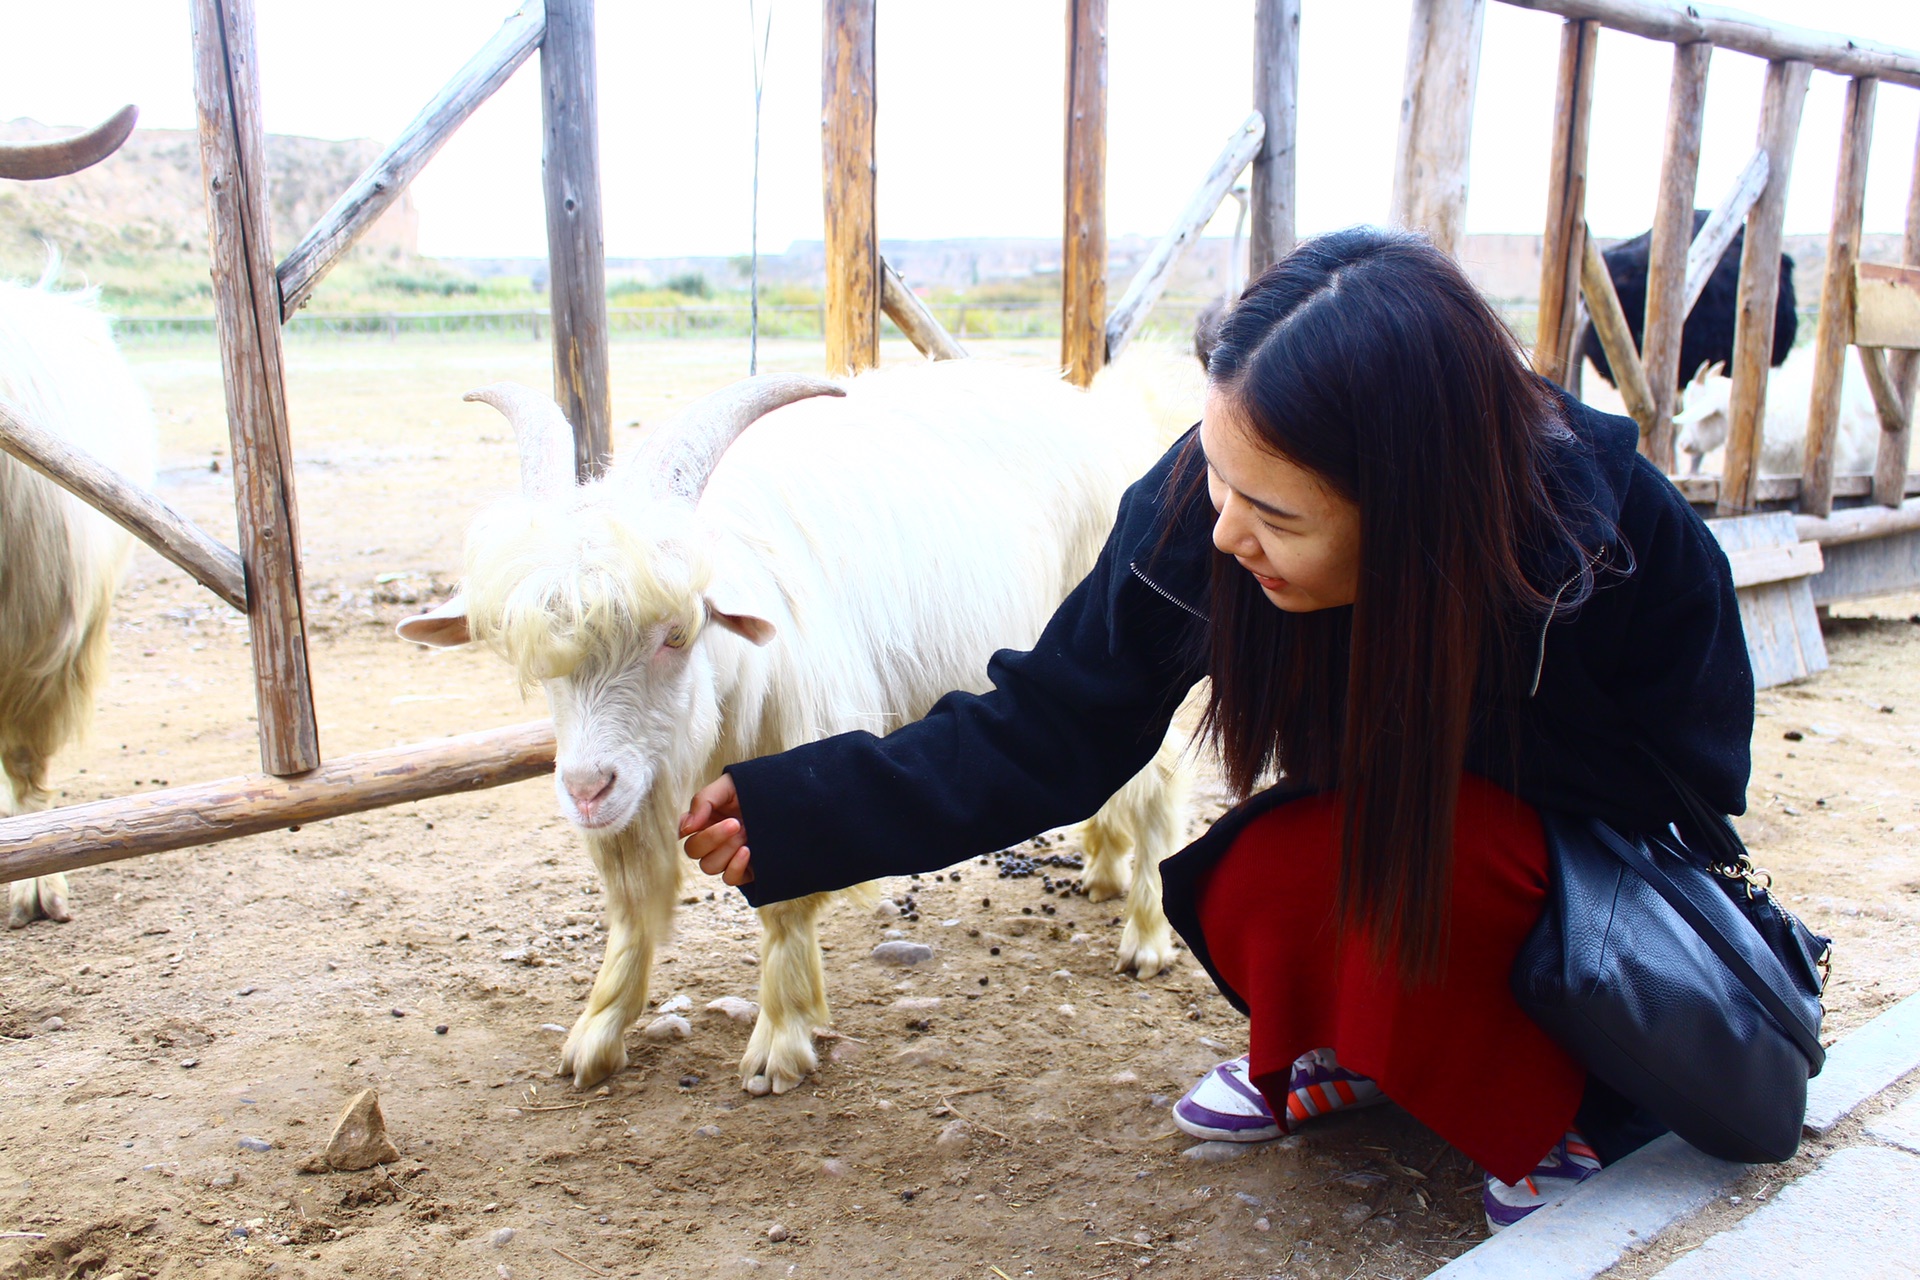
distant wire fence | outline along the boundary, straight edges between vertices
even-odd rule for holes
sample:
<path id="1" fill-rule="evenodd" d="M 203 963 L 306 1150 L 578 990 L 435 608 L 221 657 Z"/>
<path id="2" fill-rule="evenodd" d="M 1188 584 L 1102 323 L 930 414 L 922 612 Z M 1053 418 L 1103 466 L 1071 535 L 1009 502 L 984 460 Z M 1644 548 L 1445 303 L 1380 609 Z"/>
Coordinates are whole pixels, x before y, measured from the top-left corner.
<path id="1" fill-rule="evenodd" d="M 550 336 L 549 312 L 543 309 L 388 312 L 298 312 L 285 326 L 292 337 L 398 339 L 403 335 L 519 337 L 538 342 Z M 745 303 L 608 309 L 610 335 L 665 339 L 689 337 L 746 337 L 749 327 L 749 308 Z M 1057 337 L 1060 332 L 1060 307 L 1056 301 L 929 304 L 943 325 L 959 340 Z M 122 339 L 212 339 L 216 321 L 212 315 L 124 316 L 113 319 L 116 336 Z M 766 304 L 759 307 L 761 335 L 774 338 L 823 339 L 824 307 L 818 304 Z M 1163 301 L 1148 320 L 1145 332 L 1185 339 L 1204 301 Z M 891 339 L 903 336 L 883 317 L 883 334 Z"/>

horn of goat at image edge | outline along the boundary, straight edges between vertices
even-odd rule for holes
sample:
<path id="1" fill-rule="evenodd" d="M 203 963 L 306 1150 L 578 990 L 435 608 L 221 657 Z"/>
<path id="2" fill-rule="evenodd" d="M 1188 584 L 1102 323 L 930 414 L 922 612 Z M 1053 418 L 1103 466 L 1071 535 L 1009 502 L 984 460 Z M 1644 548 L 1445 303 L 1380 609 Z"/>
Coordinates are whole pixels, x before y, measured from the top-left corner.
<path id="1" fill-rule="evenodd" d="M 37 812 L 0 820 L 0 882 L 26 879 L 97 864 L 210 843 L 437 796 L 504 785 L 552 772 L 556 746 L 552 721 L 544 720 L 337 758 L 303 774 L 287 777 L 253 774 Z"/>

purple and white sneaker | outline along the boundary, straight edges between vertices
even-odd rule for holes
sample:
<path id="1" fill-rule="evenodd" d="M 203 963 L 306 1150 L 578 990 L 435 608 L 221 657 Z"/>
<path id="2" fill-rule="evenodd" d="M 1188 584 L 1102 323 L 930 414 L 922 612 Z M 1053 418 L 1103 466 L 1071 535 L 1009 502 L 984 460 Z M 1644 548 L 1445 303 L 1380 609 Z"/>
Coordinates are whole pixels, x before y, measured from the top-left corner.
<path id="1" fill-rule="evenodd" d="M 1483 1192 L 1483 1205 L 1490 1232 L 1498 1232 L 1541 1208 L 1561 1201 L 1580 1184 L 1598 1172 L 1601 1166 L 1596 1154 L 1580 1134 L 1570 1129 L 1531 1173 L 1514 1185 L 1501 1182 L 1490 1174 L 1486 1175 Z"/>
<path id="2" fill-rule="evenodd" d="M 1316 1049 L 1296 1059 L 1291 1068 L 1286 1120 L 1276 1120 L 1259 1090 L 1251 1082 L 1247 1055 L 1217 1065 L 1173 1106 L 1172 1118 L 1177 1127 L 1195 1137 L 1214 1141 L 1255 1142 L 1276 1138 L 1292 1131 L 1302 1121 L 1330 1111 L 1384 1101 L 1384 1096 L 1372 1080 L 1340 1066 L 1331 1049 Z"/>

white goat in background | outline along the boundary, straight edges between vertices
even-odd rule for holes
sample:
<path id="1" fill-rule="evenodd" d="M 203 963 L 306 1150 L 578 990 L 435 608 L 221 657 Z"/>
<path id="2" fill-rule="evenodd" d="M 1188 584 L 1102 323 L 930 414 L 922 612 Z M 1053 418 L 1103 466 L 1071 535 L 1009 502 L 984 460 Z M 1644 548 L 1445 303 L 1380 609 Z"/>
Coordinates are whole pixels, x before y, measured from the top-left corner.
<path id="1" fill-rule="evenodd" d="M 400 626 L 402 636 L 434 645 L 482 640 L 546 690 L 557 728 L 556 785 L 561 811 L 581 828 L 606 888 L 609 941 L 600 973 L 563 1049 L 561 1067 L 583 1089 L 627 1064 L 623 1033 L 645 1011 L 653 950 L 667 937 L 683 867 L 676 824 L 686 798 L 727 764 L 856 728 L 881 733 L 924 714 L 949 689 L 981 690 L 992 651 L 1031 645 L 1056 606 L 1093 565 L 1125 487 L 1151 464 L 1163 442 L 1134 395 L 1077 391 L 1050 374 L 964 360 L 866 374 L 843 388 L 797 374 L 750 379 L 710 396 L 645 439 L 602 480 L 575 487 L 571 430 L 548 398 L 506 383 L 473 393 L 510 417 L 520 442 L 523 494 L 482 512 L 468 532 L 464 595 Z M 1150 976 L 1172 963 L 1172 936 L 1161 910 L 1158 865 L 1183 833 L 1186 779 L 1179 740 L 1171 733 L 1156 758 L 1087 825 L 1089 892 L 1118 893 L 1129 881 L 1121 859 L 1136 851 L 1119 964 Z M 814 1030 L 829 1020 L 815 921 L 829 894 L 763 907 L 761 1011 L 740 1068 L 749 1093 L 785 1092 L 815 1069 Z"/>
<path id="2" fill-rule="evenodd" d="M 1801 476 L 1815 364 L 1815 349 L 1809 345 L 1794 349 L 1777 369 L 1771 371 L 1767 386 L 1763 430 L 1757 473 L 1762 476 Z M 1698 474 L 1707 455 L 1723 447 L 1730 430 L 1731 381 L 1720 364 L 1706 365 L 1685 391 L 1683 407 L 1674 414 L 1676 452 L 1690 455 L 1690 472 Z M 1852 351 L 1848 351 L 1844 364 L 1835 447 L 1835 474 L 1870 473 L 1875 467 L 1881 428 L 1869 387 Z M 1718 461 L 1705 469 L 1717 472 L 1723 463 Z"/>
<path id="3" fill-rule="evenodd" d="M 47 807 L 49 759 L 85 727 L 107 662 L 109 608 L 131 546 L 131 537 L 104 516 L 8 456 L 0 455 L 0 765 L 7 785 L 0 788 L 0 813 L 22 813 Z M 147 399 L 89 296 L 51 293 L 44 278 L 38 288 L 0 282 L 0 397 L 42 428 L 111 465 L 142 487 L 152 486 L 157 446 L 153 417 Z M 18 929 L 39 916 L 63 922 L 69 918 L 66 877 L 58 874 L 10 884 L 8 925 Z"/>

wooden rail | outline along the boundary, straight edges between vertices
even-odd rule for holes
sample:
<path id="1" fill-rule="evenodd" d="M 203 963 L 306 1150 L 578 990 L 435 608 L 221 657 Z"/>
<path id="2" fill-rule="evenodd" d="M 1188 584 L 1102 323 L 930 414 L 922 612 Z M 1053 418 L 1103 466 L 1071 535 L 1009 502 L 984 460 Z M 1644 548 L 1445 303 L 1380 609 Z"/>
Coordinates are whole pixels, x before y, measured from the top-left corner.
<path id="1" fill-rule="evenodd" d="M 0 820 L 0 882 L 30 878 L 102 863 L 209 843 L 431 797 L 504 785 L 552 771 L 555 742 L 551 721 L 541 721 L 334 759 L 312 771 L 288 777 L 255 774 L 54 809 Z"/>
<path id="2" fill-rule="evenodd" d="M 405 129 L 400 137 L 364 171 L 277 268 L 283 321 L 304 305 L 320 281 L 375 221 L 393 204 L 450 137 L 540 46 L 546 23 L 544 0 L 527 0 Z"/>
<path id="3" fill-rule="evenodd" d="M 881 262 L 882 304 L 885 313 L 922 354 L 935 361 L 963 358 L 968 354 L 883 258 Z"/>
<path id="4" fill-rule="evenodd" d="M 1908 463 L 1920 373 L 1920 351 L 1899 351 L 1888 362 L 1890 379 L 1900 399 L 1902 411 L 1898 430 L 1883 430 L 1875 470 L 1874 500 L 1885 507 L 1896 507 L 1902 504 L 1902 482 Z M 1903 245 L 1903 263 L 1920 268 L 1920 134 L 1917 134 Z"/>
<path id="5" fill-rule="evenodd" d="M 1261 146 L 1253 161 L 1249 185 L 1249 278 L 1256 277 L 1293 248 L 1296 238 L 1296 136 L 1301 0 L 1254 0 L 1254 107 L 1265 125 Z"/>
<path id="6" fill-rule="evenodd" d="M 1843 76 L 1876 78 L 1920 89 L 1920 54 L 1839 35 L 1771 22 L 1739 11 L 1705 4 L 1674 4 L 1656 0 L 1502 0 L 1512 6 L 1555 14 L 1573 20 L 1590 20 L 1610 28 L 1651 39 L 1680 44 L 1703 42 L 1770 61 L 1796 61 Z"/>
<path id="7" fill-rule="evenodd" d="M 825 0 L 823 7 L 823 121 L 826 276 L 826 371 L 836 376 L 854 373 L 878 364 L 882 284 L 876 214 L 875 0 Z"/>
<path id="8" fill-rule="evenodd" d="M 549 289 L 553 333 L 554 397 L 574 431 L 576 476 L 582 481 L 600 475 L 612 458 L 611 411 L 600 174 L 593 0 L 547 0 L 540 63 L 543 116 L 542 168 L 549 256 Z"/>
<path id="9" fill-rule="evenodd" d="M 1062 369 L 1067 380 L 1086 387 L 1104 363 L 1106 348 L 1106 283 L 1107 235 L 1105 206 L 1107 122 L 1108 0 L 1067 0 L 1067 45 L 1064 220 L 1062 268 Z"/>
<path id="10" fill-rule="evenodd" d="M 291 442 L 285 392 L 280 306 L 271 248 L 263 130 L 260 113 L 253 0 L 192 0 L 195 88 L 203 175 L 208 207 L 212 285 L 220 339 L 242 561 L 245 571 L 262 768 L 272 775 L 308 772 L 321 762 L 308 662 Z"/>
<path id="11" fill-rule="evenodd" d="M 0 448 L 109 517 L 243 614 L 248 610 L 243 564 L 239 554 L 211 537 L 167 504 L 113 468 L 19 415 L 12 407 L 0 403 Z"/>
<path id="12" fill-rule="evenodd" d="M 1261 115 L 1257 112 L 1250 114 L 1230 136 L 1171 229 L 1160 240 L 1136 272 L 1122 298 L 1105 321 L 1104 363 L 1118 358 L 1165 289 L 1180 258 L 1212 218 L 1234 182 L 1261 149 L 1266 129 Z"/>

